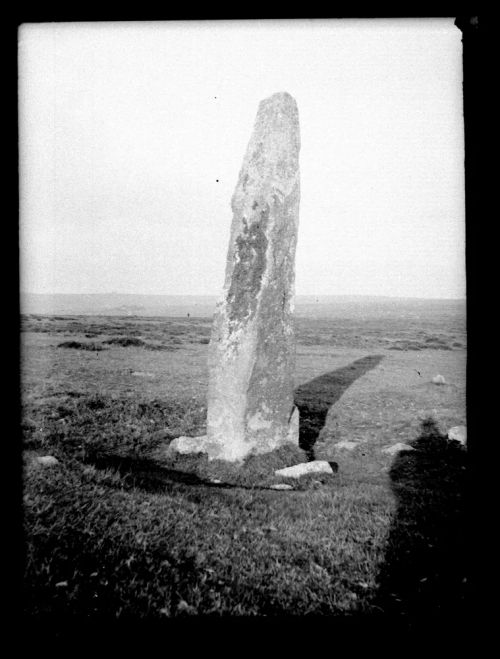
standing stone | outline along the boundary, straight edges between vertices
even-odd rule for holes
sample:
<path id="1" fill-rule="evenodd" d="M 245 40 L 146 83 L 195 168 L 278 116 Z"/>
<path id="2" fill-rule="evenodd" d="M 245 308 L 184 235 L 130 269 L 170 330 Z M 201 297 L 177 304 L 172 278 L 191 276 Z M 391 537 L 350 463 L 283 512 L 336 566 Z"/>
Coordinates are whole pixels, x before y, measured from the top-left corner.
<path id="1" fill-rule="evenodd" d="M 293 324 L 294 262 L 297 238 L 299 203 L 299 158 L 300 140 L 297 104 L 288 93 L 276 93 L 260 103 L 253 133 L 250 140 L 232 199 L 233 213 L 223 295 L 216 307 L 209 350 L 209 374 L 207 436 L 207 451 L 210 457 L 238 462 L 251 453 L 265 453 L 291 441 L 298 446 L 298 411 L 293 404 L 295 345 Z"/>

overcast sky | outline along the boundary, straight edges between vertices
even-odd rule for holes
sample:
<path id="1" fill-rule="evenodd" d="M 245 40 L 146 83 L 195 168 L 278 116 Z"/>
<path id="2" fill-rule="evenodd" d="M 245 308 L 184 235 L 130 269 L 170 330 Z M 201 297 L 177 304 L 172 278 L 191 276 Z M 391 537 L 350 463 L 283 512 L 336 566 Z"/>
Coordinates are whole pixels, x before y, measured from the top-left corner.
<path id="1" fill-rule="evenodd" d="M 242 21 L 24 24 L 19 31 L 20 205 L 21 290 L 36 293 L 82 293 L 221 294 L 231 219 L 230 202 L 260 100 L 276 92 L 288 91 L 298 103 L 301 135 L 301 201 L 296 263 L 296 294 L 356 294 L 419 297 L 465 297 L 464 147 L 463 142 L 461 33 L 450 19 Z"/>

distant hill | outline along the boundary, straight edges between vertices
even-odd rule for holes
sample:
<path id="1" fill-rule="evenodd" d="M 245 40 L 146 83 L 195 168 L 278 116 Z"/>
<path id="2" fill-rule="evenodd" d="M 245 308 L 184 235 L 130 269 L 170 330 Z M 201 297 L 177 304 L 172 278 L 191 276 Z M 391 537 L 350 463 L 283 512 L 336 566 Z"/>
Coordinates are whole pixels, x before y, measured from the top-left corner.
<path id="1" fill-rule="evenodd" d="M 121 294 L 42 294 L 21 293 L 21 313 L 69 315 L 165 316 L 184 316 L 188 313 L 194 316 L 212 316 L 216 301 L 216 296 L 185 296 Z"/>
<path id="2" fill-rule="evenodd" d="M 205 296 L 114 294 L 43 294 L 21 293 L 21 312 L 25 314 L 62 315 L 156 316 L 185 316 L 189 313 L 192 317 L 212 317 L 218 296 Z M 375 296 L 305 296 L 297 295 L 295 299 L 295 311 L 298 316 L 319 317 L 365 316 L 382 315 L 418 314 L 419 310 L 444 309 L 465 316 L 465 300 L 449 300 L 381 297 Z"/>

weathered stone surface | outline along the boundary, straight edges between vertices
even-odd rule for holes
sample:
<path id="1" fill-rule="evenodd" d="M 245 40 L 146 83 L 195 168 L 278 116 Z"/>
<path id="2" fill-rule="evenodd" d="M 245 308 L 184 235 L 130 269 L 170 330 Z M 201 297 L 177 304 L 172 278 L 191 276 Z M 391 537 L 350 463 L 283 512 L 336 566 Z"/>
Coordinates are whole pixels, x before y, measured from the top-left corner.
<path id="1" fill-rule="evenodd" d="M 235 461 L 241 460 L 251 453 L 266 453 L 288 442 L 298 443 L 298 411 L 293 404 L 293 381 L 295 361 L 295 341 L 293 323 L 294 265 L 298 225 L 299 193 L 299 154 L 300 144 L 298 112 L 294 99 L 288 93 L 277 93 L 261 102 L 232 201 L 233 214 L 223 293 L 215 312 L 209 351 L 209 375 L 207 433 L 212 446 L 209 457 Z"/>
<path id="2" fill-rule="evenodd" d="M 401 451 L 411 451 L 415 450 L 413 447 L 408 444 L 407 444 L 399 442 L 395 444 L 386 448 L 382 449 L 382 453 L 384 453 L 392 455 Z"/>
<path id="3" fill-rule="evenodd" d="M 35 463 L 42 466 L 55 466 L 59 464 L 59 460 L 53 456 L 49 455 L 45 456 L 37 456 L 34 460 Z"/>
<path id="4" fill-rule="evenodd" d="M 294 478 L 298 478 L 304 475 L 314 473 L 326 473 L 333 474 L 333 471 L 328 461 L 319 460 L 298 464 L 293 466 L 281 469 L 275 471 L 275 475 L 285 477 Z"/>
<path id="5" fill-rule="evenodd" d="M 467 446 L 467 433 L 466 426 L 462 425 L 460 426 L 455 426 L 449 429 L 447 436 L 450 441 L 456 441 L 460 442 L 463 446 Z"/>
<path id="6" fill-rule="evenodd" d="M 171 453 L 185 454 L 208 453 L 209 451 L 209 442 L 207 436 L 190 437 L 186 436 L 181 436 L 171 441 L 168 447 L 168 452 Z"/>

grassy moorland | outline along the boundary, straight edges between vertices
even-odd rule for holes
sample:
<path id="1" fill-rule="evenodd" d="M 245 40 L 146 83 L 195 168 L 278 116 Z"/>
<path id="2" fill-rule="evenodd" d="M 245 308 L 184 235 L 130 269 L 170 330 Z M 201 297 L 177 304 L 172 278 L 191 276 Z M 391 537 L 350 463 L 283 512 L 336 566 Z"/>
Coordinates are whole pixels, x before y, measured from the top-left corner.
<path id="1" fill-rule="evenodd" d="M 207 350 L 211 319 L 116 317 L 23 316 L 22 339 L 22 426 L 24 441 L 25 613 L 31 617 L 130 618 L 162 619 L 175 616 L 318 614 L 351 616 L 395 614 L 405 619 L 454 614 L 463 611 L 466 582 L 464 536 L 466 453 L 461 446 L 445 439 L 449 426 L 465 423 L 465 331 L 461 317 L 436 313 L 426 317 L 297 319 L 296 403 L 301 414 L 301 447 L 278 451 L 264 459 L 251 457 L 240 471 L 196 457 L 173 459 L 166 448 L 176 436 L 204 434 L 206 418 Z M 333 476 L 292 482 L 274 477 L 275 468 L 314 458 L 326 458 L 337 467 Z M 381 448 L 402 441 L 415 449 L 388 456 Z M 33 460 L 40 455 L 54 455 L 60 464 L 43 468 Z M 279 481 L 293 484 L 293 490 L 277 491 L 268 488 Z M 335 448 L 345 439 L 356 441 L 355 449 Z M 431 383 L 437 372 L 446 378 L 444 386 Z"/>

